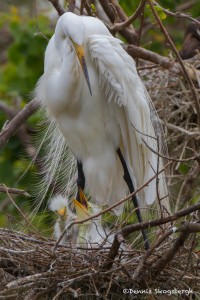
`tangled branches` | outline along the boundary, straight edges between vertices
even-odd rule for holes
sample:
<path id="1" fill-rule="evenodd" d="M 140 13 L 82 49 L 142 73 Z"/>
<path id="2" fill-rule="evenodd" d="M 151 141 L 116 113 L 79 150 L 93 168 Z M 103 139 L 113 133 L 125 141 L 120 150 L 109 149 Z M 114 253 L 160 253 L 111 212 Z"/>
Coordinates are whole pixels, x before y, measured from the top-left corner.
<path id="1" fill-rule="evenodd" d="M 54 243 L 52 240 L 44 241 L 41 237 L 32 235 L 31 236 L 10 230 L 0 229 L 0 251 L 1 255 L 0 266 L 1 286 L 0 297 L 12 299 L 41 299 L 41 297 L 48 296 L 48 299 L 65 299 L 60 297 L 66 297 L 70 299 L 87 295 L 104 299 L 109 295 L 116 299 L 121 295 L 120 299 L 123 299 L 123 290 L 134 286 L 134 289 L 155 289 L 169 290 L 174 288 L 174 280 L 180 279 L 176 284 L 176 289 L 184 290 L 186 285 L 190 286 L 191 290 L 200 288 L 198 274 L 198 262 L 199 258 L 198 253 L 194 249 L 195 246 L 193 233 L 200 230 L 200 225 L 196 223 L 186 223 L 178 229 L 181 233 L 177 239 L 173 237 L 169 243 L 162 243 L 166 237 L 174 232 L 173 228 L 159 239 L 145 254 L 143 251 L 133 249 L 120 252 L 111 269 L 105 268 L 105 259 L 108 254 L 109 249 L 73 249 L 69 246 L 59 246 L 55 254 L 53 254 Z M 174 260 L 173 258 L 179 250 L 179 254 Z M 188 238 L 187 243 L 183 242 Z M 190 240 L 188 237 L 192 234 Z M 166 253 L 164 257 L 162 253 Z"/>

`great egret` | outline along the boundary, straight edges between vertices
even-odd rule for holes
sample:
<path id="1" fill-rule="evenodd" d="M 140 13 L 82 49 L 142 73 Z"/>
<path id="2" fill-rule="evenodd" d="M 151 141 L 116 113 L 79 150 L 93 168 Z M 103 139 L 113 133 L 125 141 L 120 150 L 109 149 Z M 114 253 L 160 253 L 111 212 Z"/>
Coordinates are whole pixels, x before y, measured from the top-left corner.
<path id="1" fill-rule="evenodd" d="M 155 113 L 151 101 L 137 72 L 134 60 L 128 55 L 121 45 L 121 41 L 113 37 L 103 23 L 96 18 L 85 16 L 80 16 L 67 12 L 60 17 L 55 28 L 55 33 L 50 40 L 45 53 L 44 72 L 37 85 L 36 96 L 42 107 L 46 108 L 49 117 L 59 128 L 54 136 L 51 152 L 58 163 L 58 155 L 62 156 L 60 139 L 64 137 L 69 147 L 78 161 L 78 187 L 84 189 L 85 185 L 98 206 L 111 205 L 122 198 L 127 192 L 127 185 L 131 193 L 154 175 L 162 166 L 161 160 L 144 144 L 143 140 L 152 148 L 158 151 L 156 137 L 160 135 L 159 121 Z M 152 204 L 159 195 L 161 199 L 166 196 L 166 183 L 163 175 L 159 175 L 159 188 L 156 187 L 156 179 L 152 181 L 133 198 L 136 208 L 138 199 L 140 208 Z M 119 215 L 122 211 L 123 205 L 116 207 L 114 212 Z M 50 178 L 54 164 L 48 170 Z M 142 220 L 139 211 L 137 211 L 138 220 Z M 159 136 L 160 150 L 162 147 Z"/>
<path id="2" fill-rule="evenodd" d="M 50 199 L 49 208 L 53 212 L 57 213 L 58 217 L 54 225 L 54 237 L 58 240 L 66 226 L 71 222 L 77 220 L 77 216 L 70 210 L 68 200 L 67 198 L 62 196 L 63 195 L 58 194 Z M 62 239 L 61 244 L 66 244 L 70 243 L 73 247 L 75 247 L 77 243 L 78 233 L 78 228 L 75 224 L 64 236 Z"/>

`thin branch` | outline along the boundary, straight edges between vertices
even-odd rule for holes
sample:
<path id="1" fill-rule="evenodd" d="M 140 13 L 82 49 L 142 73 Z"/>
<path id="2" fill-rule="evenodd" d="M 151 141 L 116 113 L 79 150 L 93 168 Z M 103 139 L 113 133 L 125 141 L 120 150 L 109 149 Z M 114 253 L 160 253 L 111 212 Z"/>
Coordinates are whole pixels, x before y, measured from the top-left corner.
<path id="1" fill-rule="evenodd" d="M 176 7 L 177 9 L 177 11 L 182 11 L 187 10 L 193 6 L 195 3 L 196 5 L 196 0 L 192 0 L 182 3 Z"/>
<path id="2" fill-rule="evenodd" d="M 100 3 L 103 8 L 104 11 L 112 23 L 115 23 L 116 19 L 116 11 L 119 17 L 122 22 L 126 21 L 128 19 L 124 12 L 116 1 L 113 0 L 110 2 L 106 0 L 99 0 Z M 119 32 L 130 44 L 136 44 L 137 40 L 137 35 L 136 31 L 132 28 L 126 28 L 119 30 Z M 114 6 L 114 10 L 113 8 Z"/>
<path id="3" fill-rule="evenodd" d="M 18 211 L 22 216 L 26 223 L 30 225 L 29 226 L 35 230 L 35 232 L 41 236 L 41 234 L 35 227 L 28 219 L 21 209 L 19 207 L 17 204 L 12 198 L 8 191 L 7 190 L 7 194 L 10 200 Z"/>
<path id="4" fill-rule="evenodd" d="M 168 10 L 164 8 L 159 4 L 155 1 L 153 1 L 153 5 L 155 5 L 162 9 L 162 10 L 166 15 L 173 16 L 173 17 L 187 19 L 199 25 L 200 25 L 200 22 L 196 19 L 195 19 L 189 15 L 178 11 L 179 12 L 175 12 L 175 13 Z"/>
<path id="5" fill-rule="evenodd" d="M 28 193 L 26 191 L 14 188 L 9 188 L 5 186 L 2 186 L 0 183 L 0 192 L 3 193 L 7 193 L 21 195 L 28 197 L 30 197 L 32 196 Z"/>
<path id="6" fill-rule="evenodd" d="M 6 287 L 8 289 L 13 289 L 23 284 L 23 285 L 29 282 L 34 282 L 37 278 L 52 277 L 56 275 L 56 271 L 52 272 L 47 272 L 39 273 L 23 277 L 19 279 L 13 281 L 7 284 Z"/>
<path id="7" fill-rule="evenodd" d="M 76 0 L 69 0 L 68 3 L 68 12 L 70 12 L 74 13 L 75 9 Z"/>
<path id="8" fill-rule="evenodd" d="M 51 2 L 54 7 L 58 13 L 59 17 L 60 16 L 65 13 L 65 10 L 64 9 L 60 4 L 59 0 L 49 0 L 47 1 Z"/>
<path id="9" fill-rule="evenodd" d="M 161 153 L 156 151 L 151 147 L 148 145 L 146 141 L 142 138 L 143 143 L 154 153 L 159 157 L 163 158 L 170 161 L 181 162 L 188 162 L 194 160 L 199 161 L 200 159 L 200 154 L 198 154 L 194 156 L 190 157 L 186 159 L 178 159 L 166 156 Z"/>
<path id="10" fill-rule="evenodd" d="M 125 21 L 121 23 L 116 23 L 109 29 L 111 30 L 118 31 L 123 29 L 127 27 L 133 23 L 141 14 L 144 9 L 146 1 L 147 0 L 142 0 L 136 10 L 132 16 Z"/>
<path id="11" fill-rule="evenodd" d="M 176 239 L 172 247 L 152 266 L 153 272 L 154 272 L 156 276 L 164 269 L 175 256 L 176 254 L 180 249 L 183 245 L 185 241 L 188 237 L 190 233 L 200 232 L 200 224 L 198 223 L 184 223 L 178 230 L 177 228 L 177 232 L 181 232 L 180 236 Z"/>
<path id="12" fill-rule="evenodd" d="M 135 271 L 132 277 L 133 280 L 136 280 L 142 272 L 145 266 L 145 263 L 150 256 L 157 247 L 167 238 L 172 234 L 174 233 L 174 230 L 172 228 L 165 233 L 152 245 L 150 249 L 146 251 L 146 252 L 143 256 L 138 265 L 138 266 Z"/>
<path id="13" fill-rule="evenodd" d="M 0 148 L 4 146 L 12 135 L 17 131 L 20 125 L 36 111 L 39 107 L 39 106 L 35 100 L 34 98 L 33 100 L 28 103 L 8 124 L 6 124 L 0 133 Z"/>

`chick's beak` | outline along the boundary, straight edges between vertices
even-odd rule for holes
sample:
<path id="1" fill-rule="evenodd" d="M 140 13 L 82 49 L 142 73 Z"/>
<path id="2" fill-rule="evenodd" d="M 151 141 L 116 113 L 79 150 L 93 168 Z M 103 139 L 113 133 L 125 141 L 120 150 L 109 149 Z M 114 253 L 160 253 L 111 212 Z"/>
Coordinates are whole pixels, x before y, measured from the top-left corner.
<path id="1" fill-rule="evenodd" d="M 57 209 L 57 213 L 61 216 L 66 216 L 67 213 L 66 208 L 66 207 L 64 207 L 62 208 L 58 210 Z"/>
<path id="2" fill-rule="evenodd" d="M 80 202 L 75 199 L 73 199 L 73 201 L 75 208 L 78 220 L 82 220 L 86 218 L 90 217 L 90 215 L 86 207 L 80 203 Z M 88 222 L 83 223 L 86 224 L 88 224 Z"/>
<path id="3" fill-rule="evenodd" d="M 73 201 L 76 211 L 77 216 L 79 220 L 81 220 L 87 218 L 91 216 L 89 210 L 88 202 L 85 195 L 80 187 L 79 192 L 79 198 L 80 198 L 78 202 L 76 199 L 73 199 Z M 88 222 L 84 223 L 87 224 L 88 224 Z"/>
<path id="4" fill-rule="evenodd" d="M 84 74 L 89 90 L 91 97 L 92 95 L 92 94 L 90 82 L 88 71 L 85 58 L 84 51 L 84 47 L 79 45 L 74 42 L 73 43 L 74 47 L 78 58 Z"/>

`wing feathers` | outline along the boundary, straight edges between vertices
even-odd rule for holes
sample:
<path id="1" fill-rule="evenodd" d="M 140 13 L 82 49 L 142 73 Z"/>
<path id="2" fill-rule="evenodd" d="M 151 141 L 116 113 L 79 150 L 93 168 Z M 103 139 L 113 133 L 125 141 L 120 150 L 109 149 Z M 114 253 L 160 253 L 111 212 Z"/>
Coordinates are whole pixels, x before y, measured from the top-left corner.
<path id="1" fill-rule="evenodd" d="M 88 39 L 88 45 L 91 57 L 98 69 L 99 75 L 99 83 L 106 95 L 109 102 L 113 103 L 114 109 L 121 131 L 123 149 L 123 153 L 133 181 L 136 189 L 154 175 L 157 170 L 157 156 L 143 143 L 142 139 L 144 139 L 148 145 L 157 151 L 156 135 L 153 126 L 151 118 L 154 111 L 151 101 L 139 76 L 136 69 L 134 60 L 128 55 L 120 45 L 120 41 L 110 36 L 94 35 Z M 148 204 L 153 203 L 156 198 L 157 193 L 156 188 L 156 179 L 138 195 L 142 204 L 144 200 Z M 160 179 L 162 181 L 161 190 L 166 185 L 162 175 Z M 162 162 L 160 162 L 160 169 L 162 166 Z"/>

